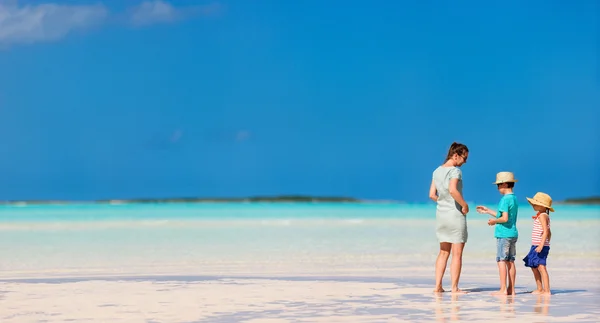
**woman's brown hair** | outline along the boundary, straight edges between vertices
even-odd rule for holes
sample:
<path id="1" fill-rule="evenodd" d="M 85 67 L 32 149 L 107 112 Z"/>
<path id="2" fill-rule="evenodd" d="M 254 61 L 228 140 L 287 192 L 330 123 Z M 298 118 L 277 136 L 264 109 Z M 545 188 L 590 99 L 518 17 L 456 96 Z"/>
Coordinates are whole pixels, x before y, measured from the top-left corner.
<path id="1" fill-rule="evenodd" d="M 453 142 L 450 147 L 446 158 L 445 161 L 447 161 L 452 158 L 454 154 L 458 154 L 459 156 L 463 156 L 464 154 L 469 152 L 468 147 L 465 145 L 461 143 Z"/>

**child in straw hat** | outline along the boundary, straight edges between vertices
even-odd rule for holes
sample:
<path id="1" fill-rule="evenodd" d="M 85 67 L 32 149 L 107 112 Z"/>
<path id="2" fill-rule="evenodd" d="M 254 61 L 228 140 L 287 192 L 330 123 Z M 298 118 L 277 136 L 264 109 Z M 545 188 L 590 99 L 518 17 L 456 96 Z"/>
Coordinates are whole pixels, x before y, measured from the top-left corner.
<path id="1" fill-rule="evenodd" d="M 514 295 L 515 291 L 516 269 L 514 263 L 516 255 L 516 243 L 518 239 L 518 231 L 516 226 L 518 211 L 518 203 L 513 191 L 514 185 L 517 181 L 512 172 L 499 172 L 496 176 L 496 181 L 494 182 L 502 196 L 498 205 L 498 211 L 494 211 L 484 206 L 479 206 L 476 208 L 477 212 L 489 215 L 493 217 L 488 220 L 488 225 L 495 226 L 495 231 L 494 235 L 496 239 L 497 249 L 496 259 L 498 267 L 500 279 L 500 290 L 492 294 L 501 295 Z"/>
<path id="2" fill-rule="evenodd" d="M 527 199 L 537 213 L 533 218 L 532 238 L 532 246 L 527 256 L 523 259 L 525 266 L 531 268 L 537 285 L 537 289 L 531 293 L 535 294 L 550 294 L 549 276 L 546 268 L 548 253 L 549 255 L 551 234 L 549 213 L 555 211 L 552 207 L 552 199 L 547 193 L 538 192 L 531 198 Z"/>

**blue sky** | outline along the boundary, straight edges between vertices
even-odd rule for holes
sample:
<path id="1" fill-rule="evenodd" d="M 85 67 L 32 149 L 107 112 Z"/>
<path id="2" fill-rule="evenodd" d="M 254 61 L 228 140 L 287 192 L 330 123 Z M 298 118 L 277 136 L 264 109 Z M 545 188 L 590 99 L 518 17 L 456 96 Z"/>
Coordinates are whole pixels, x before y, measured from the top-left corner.
<path id="1" fill-rule="evenodd" d="M 599 65 L 600 5 L 594 1 L 566 2 L 562 1 L 446 2 L 412 1 L 146 1 L 59 1 L 55 2 L 0 0 L 0 177 L 0 200 L 25 199 L 81 199 L 190 196 L 237 196 L 283 194 L 336 195 L 426 202 L 432 172 L 443 160 L 451 141 L 465 142 L 472 152 L 463 170 L 467 201 L 496 201 L 498 193 L 491 184 L 497 171 L 512 170 L 520 181 L 516 191 L 522 198 L 543 190 L 557 199 L 600 194 L 600 69 Z"/>

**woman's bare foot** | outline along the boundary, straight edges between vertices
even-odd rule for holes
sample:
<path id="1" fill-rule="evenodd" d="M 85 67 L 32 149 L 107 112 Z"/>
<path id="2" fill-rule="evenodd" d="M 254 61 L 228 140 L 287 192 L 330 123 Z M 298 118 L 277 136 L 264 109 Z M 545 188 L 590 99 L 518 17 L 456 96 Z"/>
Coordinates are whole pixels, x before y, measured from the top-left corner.
<path id="1" fill-rule="evenodd" d="M 543 295 L 549 295 L 547 296 L 551 295 L 551 291 L 544 291 L 540 293 Z"/>
<path id="2" fill-rule="evenodd" d="M 530 293 L 532 294 L 542 294 L 545 292 L 542 290 L 535 290 Z"/>
<path id="3" fill-rule="evenodd" d="M 442 293 L 446 291 L 441 287 L 436 287 L 433 292 L 436 293 Z"/>
<path id="4" fill-rule="evenodd" d="M 507 290 L 502 290 L 501 288 L 501 290 L 491 293 L 491 295 L 495 295 L 496 296 L 501 295 L 499 296 L 504 296 L 508 295 L 508 294 Z"/>
<path id="5" fill-rule="evenodd" d="M 464 291 L 460 289 L 457 288 L 452 290 L 452 294 L 465 294 L 469 292 L 465 291 Z"/>

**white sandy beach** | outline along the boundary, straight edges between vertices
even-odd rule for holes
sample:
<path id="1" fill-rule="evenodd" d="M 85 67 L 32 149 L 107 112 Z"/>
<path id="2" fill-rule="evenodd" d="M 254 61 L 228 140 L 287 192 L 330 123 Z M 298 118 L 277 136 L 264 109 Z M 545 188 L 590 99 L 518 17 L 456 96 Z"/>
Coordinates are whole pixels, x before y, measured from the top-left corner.
<path id="1" fill-rule="evenodd" d="M 520 293 L 514 297 L 494 297 L 489 295 L 489 289 L 473 289 L 471 293 L 463 295 L 446 294 L 439 296 L 432 294 L 430 287 L 420 287 L 395 283 L 343 278 L 293 278 L 275 279 L 245 278 L 198 278 L 190 277 L 147 278 L 112 280 L 70 280 L 9 282 L 0 284 L 1 322 L 250 322 L 443 322 L 447 321 L 496 322 L 597 322 L 600 314 L 598 303 L 598 294 L 582 291 L 559 291 L 550 297 Z"/>
<path id="2" fill-rule="evenodd" d="M 192 267 L 155 268 L 131 267 L 137 274 L 127 273 L 128 268 L 101 269 L 39 273 L 13 272 L 10 278 L 0 279 L 0 322 L 258 322 L 438 322 L 455 321 L 490 322 L 598 322 L 600 318 L 600 296 L 598 263 L 584 271 L 574 272 L 569 266 L 555 266 L 551 271 L 554 294 L 548 297 L 529 294 L 535 283 L 526 268 L 519 268 L 517 290 L 515 297 L 494 297 L 489 294 L 497 288 L 494 263 L 487 264 L 466 258 L 461 287 L 471 292 L 464 295 L 447 294 L 435 295 L 431 292 L 433 267 L 411 267 L 400 261 L 390 258 L 373 256 L 361 261 L 348 255 L 343 261 L 337 257 L 315 259 L 311 262 L 290 259 L 274 262 L 269 267 L 267 259 L 237 263 L 224 262 L 201 266 L 203 275 L 192 274 Z"/>

